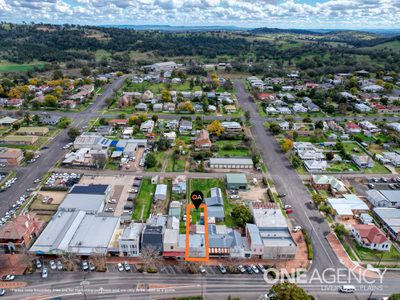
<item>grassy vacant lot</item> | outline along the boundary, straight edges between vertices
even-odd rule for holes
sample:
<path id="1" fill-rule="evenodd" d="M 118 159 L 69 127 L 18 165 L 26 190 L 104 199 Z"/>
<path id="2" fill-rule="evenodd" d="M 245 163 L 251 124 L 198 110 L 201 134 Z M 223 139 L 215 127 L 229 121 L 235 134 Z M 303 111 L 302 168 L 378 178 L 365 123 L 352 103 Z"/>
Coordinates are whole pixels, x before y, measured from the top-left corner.
<path id="1" fill-rule="evenodd" d="M 249 149 L 249 148 L 244 145 L 241 141 L 233 140 L 221 140 L 223 141 L 219 141 L 215 142 L 215 144 L 219 149 L 217 153 L 219 153 L 217 155 L 221 157 L 227 156 L 228 157 L 247 157 L 251 156 Z"/>
<path id="2" fill-rule="evenodd" d="M 387 261 L 385 262 L 394 261 L 398 261 L 400 258 L 400 254 L 398 250 L 393 246 L 391 247 L 390 251 L 380 252 L 382 251 L 371 250 L 363 247 L 359 245 L 355 242 L 353 240 L 352 245 L 352 247 L 355 252 L 360 259 L 364 261 L 379 261 L 382 256 L 382 261 Z"/>
<path id="3" fill-rule="evenodd" d="M 3 72 L 26 72 L 31 70 L 35 67 L 42 68 L 44 65 L 44 63 L 40 62 L 34 62 L 27 64 L 18 64 L 7 62 L 2 61 L 1 63 L 0 61 L 0 73 Z"/>
<path id="4" fill-rule="evenodd" d="M 132 219 L 135 220 L 146 220 L 149 216 L 154 193 L 156 188 L 156 185 L 151 184 L 151 179 L 149 178 L 144 178 L 142 182 L 138 196 L 136 201 L 137 201 L 135 209 L 132 215 Z M 142 216 L 142 212 L 143 210 L 143 214 Z"/>
<path id="5" fill-rule="evenodd" d="M 168 162 L 166 169 L 167 172 L 183 172 L 185 171 L 185 167 L 187 156 L 177 156 L 175 160 L 172 155 Z"/>
<path id="6" fill-rule="evenodd" d="M 153 168 L 149 168 L 145 170 L 152 172 L 158 171 L 161 171 L 164 159 L 166 158 L 166 153 L 161 151 L 156 151 L 158 152 L 152 152 L 154 155 L 157 161 L 157 163 Z"/>

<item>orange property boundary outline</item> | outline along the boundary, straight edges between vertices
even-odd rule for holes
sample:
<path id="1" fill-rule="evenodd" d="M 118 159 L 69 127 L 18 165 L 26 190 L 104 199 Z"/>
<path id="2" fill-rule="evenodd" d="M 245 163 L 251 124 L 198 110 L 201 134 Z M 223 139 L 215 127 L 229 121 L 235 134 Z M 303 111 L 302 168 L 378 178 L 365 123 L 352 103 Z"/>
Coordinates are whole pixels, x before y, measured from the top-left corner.
<path id="1" fill-rule="evenodd" d="M 185 260 L 188 261 L 201 262 L 208 261 L 209 259 L 209 249 L 208 228 L 208 220 L 207 209 L 207 205 L 203 203 L 198 207 L 204 209 L 204 213 L 205 243 L 205 257 L 190 257 L 189 254 L 189 237 L 190 229 L 191 215 L 190 213 L 191 209 L 195 209 L 194 205 L 190 203 L 191 204 L 187 204 L 186 209 L 186 239 L 185 256 Z"/>

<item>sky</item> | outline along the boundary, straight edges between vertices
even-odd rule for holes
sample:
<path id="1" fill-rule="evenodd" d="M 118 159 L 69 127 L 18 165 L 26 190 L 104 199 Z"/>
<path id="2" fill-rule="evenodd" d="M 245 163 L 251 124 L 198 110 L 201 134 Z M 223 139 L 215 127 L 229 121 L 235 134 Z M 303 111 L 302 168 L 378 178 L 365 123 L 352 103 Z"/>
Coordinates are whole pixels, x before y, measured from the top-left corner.
<path id="1" fill-rule="evenodd" d="M 66 23 L 96 25 L 172 25 L 187 26 L 210 25 L 233 26 L 254 28 L 261 27 L 328 29 L 400 29 L 400 0 L 0 0 L 0 21 L 19 23 L 26 22 L 62 24 Z"/>

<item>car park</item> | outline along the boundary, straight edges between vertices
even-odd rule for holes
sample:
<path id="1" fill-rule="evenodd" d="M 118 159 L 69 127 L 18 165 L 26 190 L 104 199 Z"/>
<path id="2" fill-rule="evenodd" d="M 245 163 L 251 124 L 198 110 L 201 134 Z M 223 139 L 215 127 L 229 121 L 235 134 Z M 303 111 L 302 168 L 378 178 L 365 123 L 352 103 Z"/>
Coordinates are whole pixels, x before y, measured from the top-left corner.
<path id="1" fill-rule="evenodd" d="M 217 266 L 219 270 L 222 274 L 226 274 L 227 272 L 226 268 L 221 264 L 217 264 L 219 265 Z"/>
<path id="2" fill-rule="evenodd" d="M 48 271 L 47 267 L 44 267 L 41 273 L 41 277 L 44 279 L 48 278 Z"/>

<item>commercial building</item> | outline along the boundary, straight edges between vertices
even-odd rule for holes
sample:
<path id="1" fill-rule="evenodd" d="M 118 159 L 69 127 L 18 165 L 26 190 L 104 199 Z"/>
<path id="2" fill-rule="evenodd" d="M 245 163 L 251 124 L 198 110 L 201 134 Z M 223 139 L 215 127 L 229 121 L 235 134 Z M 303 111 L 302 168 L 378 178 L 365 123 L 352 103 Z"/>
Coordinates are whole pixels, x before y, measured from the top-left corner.
<path id="1" fill-rule="evenodd" d="M 109 245 L 119 224 L 119 217 L 107 217 L 99 215 L 90 214 L 84 211 L 80 210 L 67 211 L 59 210 L 53 217 L 47 226 L 31 248 L 29 252 L 37 254 L 54 254 L 61 255 L 67 253 L 71 253 L 84 256 L 93 255 L 103 255 L 107 254 Z"/>
<path id="2" fill-rule="evenodd" d="M 400 190 L 381 190 L 374 189 L 366 191 L 366 197 L 371 204 L 375 207 L 381 207 L 400 208 Z"/>
<path id="3" fill-rule="evenodd" d="M 335 212 L 335 218 L 343 220 L 350 219 L 354 217 L 354 215 L 359 215 L 359 214 L 368 212 L 369 208 L 367 204 L 363 202 L 360 198 L 355 195 L 351 194 L 345 194 L 338 198 L 330 198 L 327 200 L 329 204 Z"/>
<path id="4" fill-rule="evenodd" d="M 42 136 L 46 135 L 49 131 L 50 130 L 46 127 L 22 127 L 18 129 L 16 133 L 18 135 L 29 135 Z"/>
<path id="5" fill-rule="evenodd" d="M 160 225 L 150 225 L 146 224 L 144 229 L 142 233 L 141 242 L 141 249 L 148 247 L 152 248 L 156 250 L 160 253 L 164 252 L 163 251 L 163 246 L 164 226 Z"/>
<path id="6" fill-rule="evenodd" d="M 346 187 L 344 183 L 338 179 L 333 176 L 321 175 L 312 175 L 311 178 L 311 183 L 313 187 L 317 190 L 326 190 L 330 192 L 334 195 L 339 194 L 343 194 L 348 192 Z"/>
<path id="7" fill-rule="evenodd" d="M 16 149 L 6 148 L 0 147 L 0 164 L 4 164 L 8 166 L 17 166 L 21 163 L 24 158 L 23 151 L 20 149 Z"/>
<path id="8" fill-rule="evenodd" d="M 248 188 L 248 182 L 246 177 L 245 174 L 241 174 L 241 173 L 236 174 L 232 173 L 233 174 L 226 174 L 226 185 L 227 189 L 232 189 L 247 190 Z"/>
<path id="9" fill-rule="evenodd" d="M 122 233 L 119 239 L 119 255 L 122 256 L 135 257 L 139 256 L 140 252 L 140 246 L 141 236 L 143 229 L 144 225 L 140 223 L 131 223 L 130 225 L 124 228 Z"/>
<path id="10" fill-rule="evenodd" d="M 400 240 L 400 209 L 390 208 L 384 208 L 378 207 L 373 209 L 374 212 L 382 224 L 384 228 L 386 228 L 390 235 L 394 240 Z"/>
<path id="11" fill-rule="evenodd" d="M 254 242 L 258 247 L 254 253 L 263 259 L 292 259 L 296 256 L 297 246 L 291 235 L 287 221 L 280 208 L 274 203 L 269 203 L 265 204 L 256 202 L 252 202 L 250 206 L 250 210 L 253 216 L 254 222 L 258 229 L 263 248 L 261 256 L 258 254 L 261 246 L 257 237 L 257 232 L 253 226 L 247 227 L 248 236 L 251 237 Z"/>
<path id="12" fill-rule="evenodd" d="M 210 168 L 219 169 L 252 169 L 253 167 L 253 163 L 252 159 L 248 158 L 210 158 Z"/>
<path id="13" fill-rule="evenodd" d="M 76 138 L 74 142 L 74 147 L 75 149 L 88 148 L 98 150 L 107 150 L 110 146 L 111 142 L 112 141 L 108 139 L 97 133 L 89 132 L 85 133 L 84 133 Z"/>

